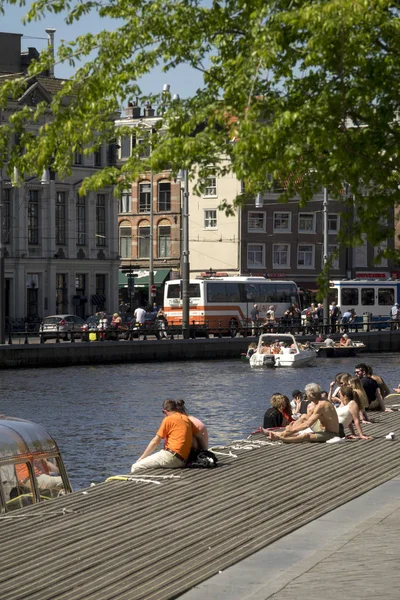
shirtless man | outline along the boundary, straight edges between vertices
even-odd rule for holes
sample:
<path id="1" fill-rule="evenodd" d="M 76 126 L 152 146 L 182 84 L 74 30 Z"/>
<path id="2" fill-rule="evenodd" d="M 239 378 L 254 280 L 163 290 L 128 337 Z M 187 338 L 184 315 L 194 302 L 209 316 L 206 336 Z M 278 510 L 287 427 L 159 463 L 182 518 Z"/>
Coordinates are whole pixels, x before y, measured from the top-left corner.
<path id="1" fill-rule="evenodd" d="M 262 428 L 261 431 L 273 441 L 282 441 L 286 443 L 321 442 L 325 442 L 335 437 L 339 436 L 339 423 L 337 413 L 334 406 L 328 401 L 321 399 L 321 389 L 319 385 L 315 383 L 310 383 L 305 388 L 308 399 L 315 404 L 314 409 L 308 414 L 296 421 L 288 425 L 282 433 L 273 432 Z M 306 432 L 299 435 L 299 432 L 310 428 L 312 432 Z"/>

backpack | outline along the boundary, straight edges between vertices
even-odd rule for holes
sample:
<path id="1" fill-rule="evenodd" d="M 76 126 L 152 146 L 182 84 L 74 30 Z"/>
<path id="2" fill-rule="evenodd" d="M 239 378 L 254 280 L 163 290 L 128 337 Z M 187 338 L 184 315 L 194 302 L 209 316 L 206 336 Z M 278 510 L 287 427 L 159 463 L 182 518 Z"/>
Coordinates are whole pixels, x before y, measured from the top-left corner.
<path id="1" fill-rule="evenodd" d="M 186 468 L 213 468 L 217 467 L 218 459 L 212 451 L 206 450 L 198 450 L 192 449 L 189 456 L 188 460 L 186 464 Z"/>

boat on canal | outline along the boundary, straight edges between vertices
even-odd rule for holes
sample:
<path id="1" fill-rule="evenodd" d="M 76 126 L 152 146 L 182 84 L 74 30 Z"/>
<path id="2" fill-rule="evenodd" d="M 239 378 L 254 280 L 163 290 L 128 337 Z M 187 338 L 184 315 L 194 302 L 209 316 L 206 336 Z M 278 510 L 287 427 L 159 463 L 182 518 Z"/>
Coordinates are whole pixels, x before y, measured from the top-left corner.
<path id="1" fill-rule="evenodd" d="M 316 356 L 316 352 L 311 348 L 307 349 L 303 349 L 292 334 L 262 334 L 259 338 L 256 352 L 250 358 L 250 367 L 269 367 L 273 368 L 284 367 L 292 367 L 297 368 L 311 365 L 315 362 Z M 269 352 L 264 352 L 267 347 Z"/>
<path id="2" fill-rule="evenodd" d="M 0 422 L 0 513 L 7 513 L 26 506 L 51 499 L 73 491 L 57 444 L 50 434 L 40 425 L 30 421 L 9 417 L 2 416 Z"/>
<path id="3" fill-rule="evenodd" d="M 366 347 L 364 343 L 359 341 L 353 341 L 351 346 L 342 346 L 338 343 L 336 343 L 332 346 L 328 346 L 322 342 L 320 343 L 312 343 L 311 346 L 316 352 L 317 356 L 327 358 L 348 357 L 352 357 L 357 355 L 361 351 L 365 350 Z"/>

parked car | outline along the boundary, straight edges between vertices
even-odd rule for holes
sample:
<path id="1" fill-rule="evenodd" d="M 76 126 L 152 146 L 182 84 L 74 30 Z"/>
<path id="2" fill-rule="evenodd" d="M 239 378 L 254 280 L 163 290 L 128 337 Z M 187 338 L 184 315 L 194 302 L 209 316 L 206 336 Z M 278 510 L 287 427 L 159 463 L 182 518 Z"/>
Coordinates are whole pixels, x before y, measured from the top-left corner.
<path id="1" fill-rule="evenodd" d="M 106 331 L 105 339 L 112 340 L 112 339 L 116 340 L 117 338 L 116 330 L 114 326 L 111 326 L 111 323 L 113 316 L 112 314 L 100 315 L 99 314 L 88 317 L 81 327 L 81 337 L 82 341 L 89 341 L 89 334 L 92 332 L 99 332 L 99 326 L 100 320 L 106 318 L 108 323 L 108 327 Z M 118 339 L 123 339 L 127 340 L 129 337 L 129 323 L 123 322 L 118 325 Z M 98 337 L 99 340 L 99 334 Z"/>
<path id="2" fill-rule="evenodd" d="M 56 315 L 45 317 L 41 324 L 40 330 L 43 337 L 43 342 L 47 339 L 57 337 L 57 330 L 59 333 L 61 338 L 66 340 L 73 331 L 75 335 L 80 336 L 82 326 L 85 322 L 82 318 L 75 315 L 67 314 Z"/>

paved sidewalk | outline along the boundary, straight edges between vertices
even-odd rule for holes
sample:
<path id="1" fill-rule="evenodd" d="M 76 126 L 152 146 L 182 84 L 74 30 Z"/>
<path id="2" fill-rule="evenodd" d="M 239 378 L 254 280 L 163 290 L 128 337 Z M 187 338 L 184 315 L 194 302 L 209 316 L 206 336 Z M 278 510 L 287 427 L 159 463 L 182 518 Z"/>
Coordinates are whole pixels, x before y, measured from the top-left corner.
<path id="1" fill-rule="evenodd" d="M 279 540 L 257 553 L 181 595 L 179 600 L 202 600 L 206 597 L 217 600 L 334 600 L 340 599 L 363 600 L 367 598 L 397 600 L 400 596 L 400 477 L 388 482 L 338 508 Z"/>

